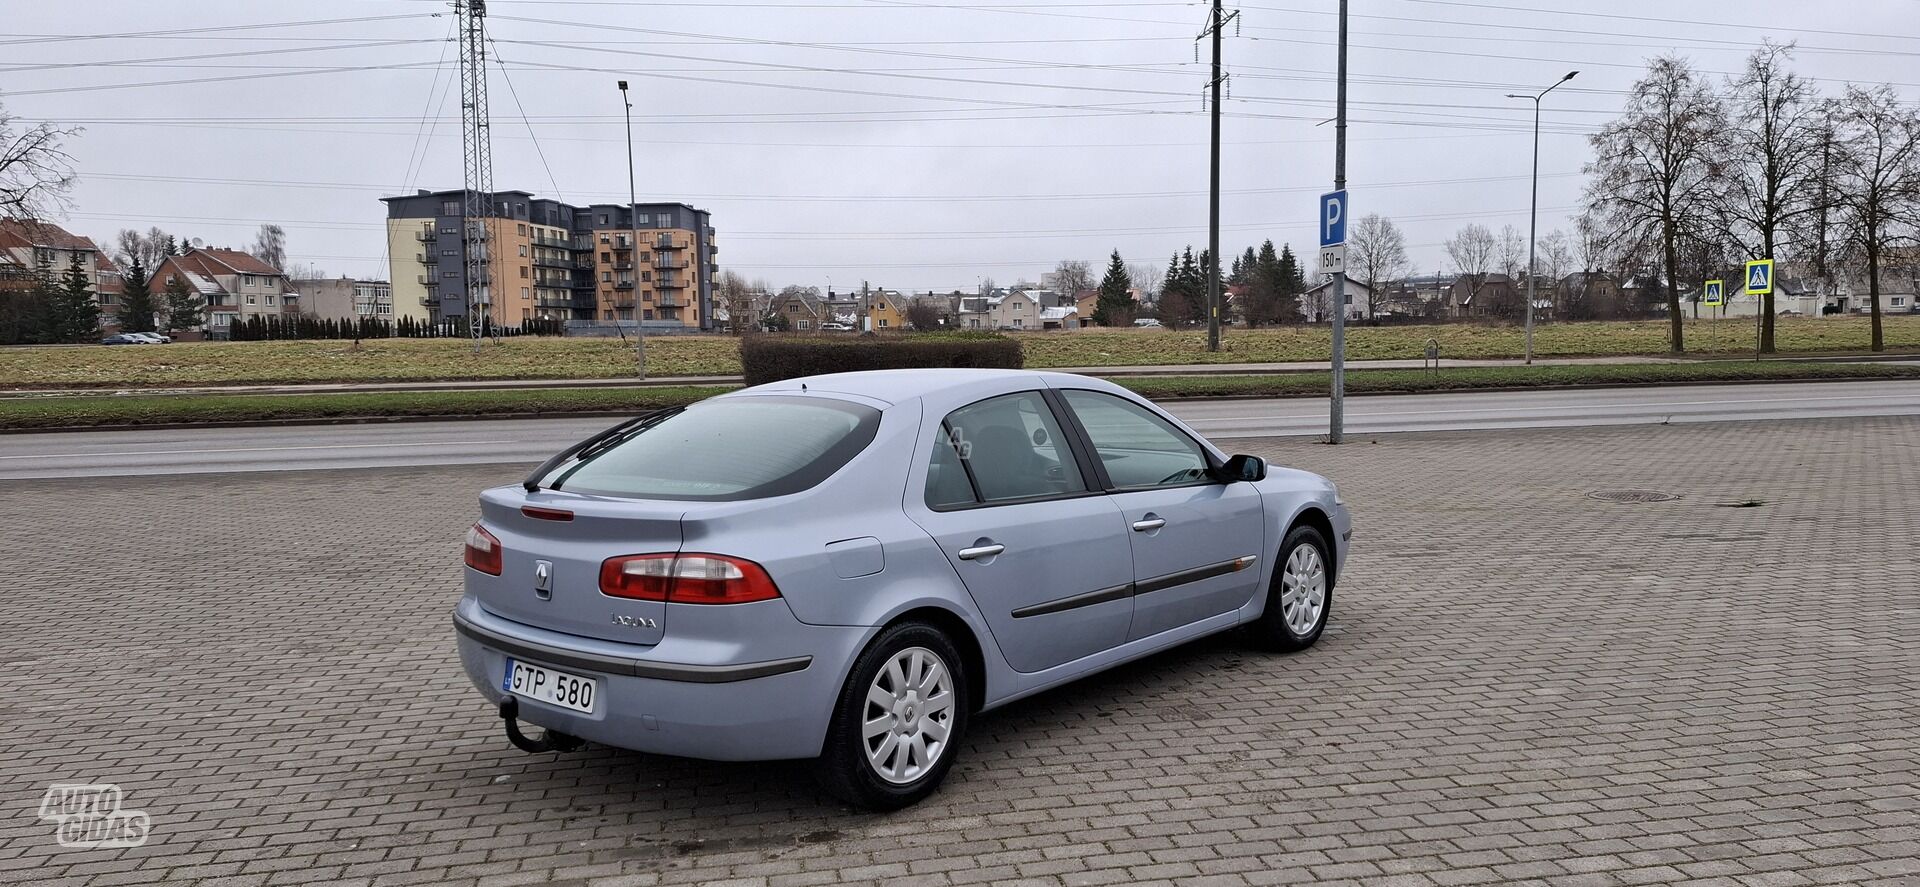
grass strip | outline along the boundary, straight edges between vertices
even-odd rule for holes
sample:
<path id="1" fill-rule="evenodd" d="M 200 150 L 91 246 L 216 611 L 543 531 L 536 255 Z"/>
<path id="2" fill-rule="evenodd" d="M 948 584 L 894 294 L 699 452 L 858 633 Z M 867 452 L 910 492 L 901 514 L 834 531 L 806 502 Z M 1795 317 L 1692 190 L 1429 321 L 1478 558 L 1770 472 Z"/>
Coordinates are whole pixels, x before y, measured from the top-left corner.
<path id="1" fill-rule="evenodd" d="M 567 389 L 425 392 L 384 392 L 293 395 L 167 395 L 67 396 L 0 400 L 0 429 L 119 427 L 178 423 L 299 422 L 327 420 L 616 412 L 628 413 L 689 403 L 730 390 L 727 385 L 619 389 Z M 1819 364 L 1726 362 L 1698 364 L 1460 368 L 1431 373 L 1418 370 L 1359 370 L 1347 374 L 1347 391 L 1357 394 L 1583 386 L 1622 386 L 1772 380 L 1920 379 L 1920 367 L 1855 363 Z M 1279 375 L 1128 377 L 1115 381 L 1149 398 L 1214 397 L 1301 397 L 1325 395 L 1330 382 L 1326 372 Z"/>

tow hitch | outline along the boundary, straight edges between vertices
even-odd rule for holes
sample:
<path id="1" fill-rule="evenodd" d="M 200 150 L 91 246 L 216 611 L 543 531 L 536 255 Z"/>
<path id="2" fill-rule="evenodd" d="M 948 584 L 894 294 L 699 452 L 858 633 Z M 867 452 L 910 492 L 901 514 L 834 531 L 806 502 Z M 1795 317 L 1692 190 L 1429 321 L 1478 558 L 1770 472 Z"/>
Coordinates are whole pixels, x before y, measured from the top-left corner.
<path id="1" fill-rule="evenodd" d="M 579 748 L 584 743 L 580 738 L 551 729 L 545 729 L 539 739 L 530 738 L 521 732 L 517 722 L 518 704 L 516 699 L 509 697 L 500 702 L 499 709 L 508 739 L 516 747 L 531 754 L 551 751 L 564 752 Z"/>

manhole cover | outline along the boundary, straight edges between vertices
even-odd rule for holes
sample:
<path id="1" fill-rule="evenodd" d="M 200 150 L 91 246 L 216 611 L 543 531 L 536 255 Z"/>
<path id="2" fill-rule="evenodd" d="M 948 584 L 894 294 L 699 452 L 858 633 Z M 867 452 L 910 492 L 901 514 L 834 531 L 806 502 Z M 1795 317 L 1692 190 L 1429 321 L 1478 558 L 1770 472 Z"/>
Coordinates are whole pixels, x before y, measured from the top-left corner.
<path id="1" fill-rule="evenodd" d="M 1619 503 L 1646 503 L 1678 500 L 1679 496 L 1663 492 L 1644 490 L 1614 490 L 1612 491 L 1595 491 L 1588 494 L 1590 498 Z"/>

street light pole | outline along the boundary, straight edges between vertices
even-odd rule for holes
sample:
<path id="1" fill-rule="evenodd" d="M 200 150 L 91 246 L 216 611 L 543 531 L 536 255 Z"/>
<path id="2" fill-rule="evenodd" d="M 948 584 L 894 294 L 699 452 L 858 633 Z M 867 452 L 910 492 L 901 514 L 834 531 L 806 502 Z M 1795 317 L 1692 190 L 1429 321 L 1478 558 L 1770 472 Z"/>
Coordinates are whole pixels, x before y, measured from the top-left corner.
<path id="1" fill-rule="evenodd" d="M 633 156 L 631 118 L 631 103 L 628 97 L 628 81 L 619 79 L 618 84 L 624 106 L 630 199 L 629 212 L 629 249 L 634 298 L 633 314 L 636 321 L 636 356 L 637 378 L 644 380 L 646 376 L 644 313 L 637 286 L 638 274 L 638 235 L 637 195 Z M 615 322 L 617 327 L 618 319 L 616 310 Z"/>
<path id="2" fill-rule="evenodd" d="M 1331 329 L 1329 424 L 1328 444 L 1339 444 L 1344 442 L 1344 419 L 1346 278 L 1343 255 L 1340 267 L 1332 273 L 1331 301 L 1334 312 Z M 1337 193 L 1346 189 L 1347 71 L 1348 31 L 1348 0 L 1341 0 L 1338 10 L 1338 42 L 1337 57 L 1335 175 L 1334 188 Z M 1346 206 L 1343 202 L 1341 209 L 1344 224 Z"/>
<path id="3" fill-rule="evenodd" d="M 1533 362 L 1533 334 L 1537 270 L 1536 265 L 1539 146 L 1541 102 L 1545 95 L 1577 75 L 1577 70 L 1568 73 L 1558 81 L 1536 95 L 1507 94 L 1507 98 L 1528 98 L 1534 102 L 1534 115 L 1529 240 L 1528 278 L 1525 311 L 1525 342 L 1524 347 L 1525 363 L 1530 366 Z"/>

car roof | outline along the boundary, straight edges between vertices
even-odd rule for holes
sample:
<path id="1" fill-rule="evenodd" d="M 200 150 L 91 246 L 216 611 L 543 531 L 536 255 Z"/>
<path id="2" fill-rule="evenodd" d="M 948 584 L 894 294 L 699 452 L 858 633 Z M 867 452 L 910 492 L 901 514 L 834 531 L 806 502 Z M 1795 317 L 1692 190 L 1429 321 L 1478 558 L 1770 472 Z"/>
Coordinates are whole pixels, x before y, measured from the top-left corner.
<path id="1" fill-rule="evenodd" d="M 807 391 L 853 395 L 890 404 L 945 391 L 984 386 L 1002 386 L 1013 380 L 1029 380 L 1037 386 L 1058 385 L 1069 382 L 1076 386 L 1107 388 L 1109 384 L 1089 377 L 1066 373 L 1007 369 L 945 368 L 864 371 L 821 375 L 784 380 L 743 389 L 735 394 L 744 394 Z"/>

